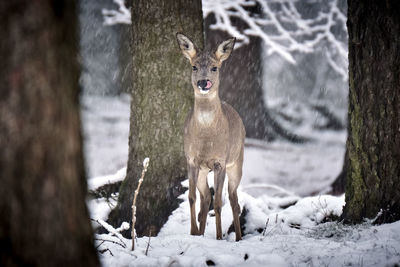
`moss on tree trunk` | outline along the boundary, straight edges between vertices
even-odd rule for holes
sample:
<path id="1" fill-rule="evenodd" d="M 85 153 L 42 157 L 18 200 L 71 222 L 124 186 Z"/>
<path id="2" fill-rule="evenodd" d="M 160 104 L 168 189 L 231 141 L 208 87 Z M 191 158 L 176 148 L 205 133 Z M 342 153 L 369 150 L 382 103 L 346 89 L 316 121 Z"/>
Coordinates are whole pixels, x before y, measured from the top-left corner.
<path id="1" fill-rule="evenodd" d="M 77 18 L 75 1 L 64 1 L 42 0 L 38 1 L 2 1 L 0 5 L 0 56 L 0 212 L 0 266 L 98 266 L 99 264 L 94 246 L 92 230 L 85 202 L 86 186 L 80 131 L 79 104 L 78 98 L 79 90 L 78 80 L 79 76 L 77 40 Z"/>
<path id="2" fill-rule="evenodd" d="M 382 211 L 377 222 L 390 222 L 400 219 L 400 76 L 400 3 L 394 0 L 382 1 L 377 0 L 363 1 L 348 0 L 349 62 L 349 128 L 347 145 L 348 163 L 346 193 L 346 205 L 344 209 L 343 218 L 351 222 L 361 222 L 363 218 L 374 218 Z"/>
<path id="3" fill-rule="evenodd" d="M 178 0 L 174 1 L 166 1 L 144 0 L 135 2 L 132 12 L 132 21 L 133 82 L 130 126 L 129 153 L 127 176 L 121 186 L 117 208 L 110 215 L 110 222 L 117 226 L 124 221 L 131 221 L 132 212 L 131 207 L 133 197 L 142 168 L 142 162 L 145 157 L 150 157 L 150 164 L 140 191 L 137 202 L 137 213 L 136 230 L 139 235 L 149 235 L 149 229 L 153 227 L 152 234 L 156 234 L 168 218 L 172 211 L 178 207 L 178 197 L 183 191 L 180 183 L 186 176 L 186 162 L 183 151 L 183 125 L 187 114 L 193 104 L 193 91 L 190 81 L 191 67 L 182 56 L 177 44 L 175 37 L 176 32 L 183 32 L 191 37 L 200 46 L 203 42 L 203 26 L 201 1 Z M 129 230 L 124 234 L 129 236 Z"/>

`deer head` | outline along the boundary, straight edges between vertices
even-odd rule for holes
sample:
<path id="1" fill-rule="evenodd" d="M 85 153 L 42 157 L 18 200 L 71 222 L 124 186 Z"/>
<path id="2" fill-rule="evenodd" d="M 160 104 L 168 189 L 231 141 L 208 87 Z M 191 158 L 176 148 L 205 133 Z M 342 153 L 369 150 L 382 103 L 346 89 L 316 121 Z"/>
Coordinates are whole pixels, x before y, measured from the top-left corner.
<path id="1" fill-rule="evenodd" d="M 231 38 L 219 44 L 215 51 L 199 51 L 195 44 L 186 36 L 181 33 L 177 33 L 176 37 L 180 48 L 183 54 L 189 61 L 192 66 L 192 74 L 191 79 L 195 94 L 196 97 L 211 97 L 218 94 L 219 82 L 219 71 L 223 61 L 229 57 L 234 47 L 235 42 L 235 38 Z"/>

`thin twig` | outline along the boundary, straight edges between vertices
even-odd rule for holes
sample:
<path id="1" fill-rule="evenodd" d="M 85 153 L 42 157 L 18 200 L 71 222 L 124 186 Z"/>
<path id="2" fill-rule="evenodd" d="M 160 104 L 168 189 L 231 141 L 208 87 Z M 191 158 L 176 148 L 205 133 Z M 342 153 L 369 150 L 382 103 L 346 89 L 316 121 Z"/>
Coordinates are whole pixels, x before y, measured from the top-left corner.
<path id="1" fill-rule="evenodd" d="M 115 241 L 111 240 L 107 240 L 96 238 L 93 240 L 99 241 L 103 241 L 98 247 L 105 242 L 108 242 L 116 244 L 124 248 L 126 248 L 126 247 L 125 245 Z"/>
<path id="2" fill-rule="evenodd" d="M 148 251 L 150 246 L 151 232 L 151 231 L 150 229 L 149 236 L 149 237 L 146 249 L 145 253 L 146 257 L 148 255 Z"/>
<path id="3" fill-rule="evenodd" d="M 105 243 L 105 240 L 101 240 L 103 241 L 96 247 L 96 250 L 103 244 Z M 98 239 L 97 239 L 97 240 L 101 241 Z M 96 240 L 96 239 L 95 238 L 95 240 Z"/>
<path id="4" fill-rule="evenodd" d="M 267 218 L 266 224 L 263 232 L 262 235 L 265 236 L 265 235 L 269 221 L 269 218 Z"/>
<path id="5" fill-rule="evenodd" d="M 98 251 L 102 254 L 105 253 L 107 251 L 109 251 L 112 257 L 113 256 L 114 256 L 110 249 L 108 248 L 101 250 Z"/>
<path id="6" fill-rule="evenodd" d="M 101 226 L 105 228 L 110 234 L 118 238 L 124 246 L 125 248 L 126 246 L 126 245 L 122 238 L 123 238 L 121 234 L 115 229 L 110 225 L 104 221 L 103 220 L 99 220 L 91 219 L 91 220 L 96 222 Z"/>
<path id="7" fill-rule="evenodd" d="M 131 234 L 132 240 L 132 251 L 134 250 L 135 246 L 135 231 L 136 213 L 136 202 L 137 196 L 139 192 L 145 173 L 149 164 L 149 158 L 145 158 L 143 162 L 143 168 L 141 176 L 139 180 L 137 189 L 135 191 L 132 207 L 132 230 Z"/>

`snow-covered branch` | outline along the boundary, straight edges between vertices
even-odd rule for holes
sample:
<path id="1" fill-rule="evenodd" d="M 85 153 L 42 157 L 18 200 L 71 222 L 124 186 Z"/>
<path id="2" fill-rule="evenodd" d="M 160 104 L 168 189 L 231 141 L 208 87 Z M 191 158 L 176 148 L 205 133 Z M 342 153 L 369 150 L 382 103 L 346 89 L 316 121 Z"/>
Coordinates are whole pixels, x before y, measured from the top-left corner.
<path id="1" fill-rule="evenodd" d="M 104 18 L 104 25 L 111 26 L 109 25 L 122 24 L 131 24 L 131 13 L 129 9 L 125 6 L 125 0 L 113 0 L 114 3 L 118 5 L 118 10 L 116 10 L 102 9 L 102 13 Z"/>
<path id="2" fill-rule="evenodd" d="M 293 56 L 295 52 L 308 53 L 318 50 L 323 51 L 330 66 L 346 80 L 347 78 L 347 67 L 348 63 L 347 54 L 347 40 L 346 15 L 342 12 L 338 6 L 338 0 L 322 1 L 276 0 L 203 0 L 203 12 L 204 18 L 213 13 L 216 22 L 210 26 L 210 28 L 225 31 L 231 35 L 236 37 L 239 43 L 238 46 L 249 43 L 249 36 L 256 36 L 262 39 L 266 46 L 267 54 L 277 54 L 294 65 L 296 62 Z M 242 21 L 246 26 L 243 30 L 233 23 L 234 19 Z M 259 14 L 249 11 L 249 7 L 255 7 L 257 6 L 263 11 Z M 304 8 L 305 5 L 310 8 Z"/>
<path id="3" fill-rule="evenodd" d="M 310 53 L 316 51 L 323 51 L 330 66 L 346 81 L 348 76 L 347 72 L 348 60 L 346 15 L 339 7 L 339 0 L 319 1 L 315 0 L 218 0 L 202 0 L 204 18 L 213 13 L 216 22 L 209 27 L 212 29 L 224 31 L 237 38 L 237 48 L 244 44 L 248 44 L 251 36 L 257 36 L 265 42 L 267 54 L 277 54 L 290 63 L 295 64 L 294 53 Z M 104 25 L 112 25 L 120 23 L 131 24 L 131 12 L 125 5 L 125 0 L 113 0 L 118 6 L 118 10 L 103 9 Z M 239 27 L 233 23 L 234 19 L 242 21 L 248 27 Z M 257 6 L 262 10 L 260 14 L 252 12 L 248 9 Z"/>
<path id="4" fill-rule="evenodd" d="M 100 219 L 96 220 L 91 219 L 106 229 L 109 233 L 110 234 L 104 236 L 108 236 L 107 238 L 103 237 L 102 240 L 103 241 L 116 243 L 124 248 L 126 248 L 126 243 L 125 245 L 124 239 L 120 232 L 129 229 L 129 223 L 125 222 L 122 223 L 120 227 L 116 229 L 106 222 Z M 112 239 L 114 236 L 117 240 Z"/>

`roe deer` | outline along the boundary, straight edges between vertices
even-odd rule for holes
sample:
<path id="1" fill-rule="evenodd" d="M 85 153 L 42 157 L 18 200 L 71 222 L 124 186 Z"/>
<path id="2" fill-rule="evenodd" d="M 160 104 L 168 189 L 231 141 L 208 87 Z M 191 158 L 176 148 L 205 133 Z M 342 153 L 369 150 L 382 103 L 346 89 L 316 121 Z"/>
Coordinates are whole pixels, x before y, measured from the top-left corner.
<path id="1" fill-rule="evenodd" d="M 215 193 L 214 208 L 216 220 L 216 239 L 222 239 L 221 220 L 222 190 L 226 172 L 228 176 L 228 186 L 229 198 L 233 214 L 236 241 L 241 240 L 241 232 L 239 220 L 240 207 L 238 203 L 237 188 L 241 180 L 243 160 L 245 132 L 242 120 L 238 114 L 229 104 L 220 101 L 218 92 L 219 88 L 219 70 L 223 61 L 227 59 L 233 50 L 235 37 L 221 43 L 214 52 L 204 51 L 199 51 L 190 39 L 181 33 L 177 33 L 176 37 L 180 48 L 184 56 L 189 59 L 192 66 L 192 74 L 191 79 L 195 97 L 193 109 L 186 118 L 184 129 L 184 149 L 187 162 L 189 182 L 189 198 L 191 217 L 191 227 L 190 234 L 195 235 L 204 235 L 205 227 L 211 199 L 210 191 L 207 180 L 207 175 L 210 170 L 214 171 L 214 189 Z M 200 211 L 198 215 L 198 220 L 200 224 L 200 230 L 197 225 L 195 209 L 196 195 L 196 186 L 199 191 L 201 198 Z"/>

